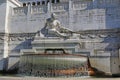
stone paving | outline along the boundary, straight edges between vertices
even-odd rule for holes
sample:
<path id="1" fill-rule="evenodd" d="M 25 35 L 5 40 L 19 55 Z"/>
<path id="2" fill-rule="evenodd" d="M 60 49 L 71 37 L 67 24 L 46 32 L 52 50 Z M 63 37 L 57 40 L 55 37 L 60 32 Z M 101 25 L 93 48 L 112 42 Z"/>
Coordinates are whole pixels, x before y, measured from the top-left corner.
<path id="1" fill-rule="evenodd" d="M 47 78 L 33 77 L 0 77 L 0 80 L 120 80 L 120 78 L 86 78 L 82 77 L 84 78 L 78 77 L 76 77 L 72 78 L 74 77 L 66 78 Z"/>

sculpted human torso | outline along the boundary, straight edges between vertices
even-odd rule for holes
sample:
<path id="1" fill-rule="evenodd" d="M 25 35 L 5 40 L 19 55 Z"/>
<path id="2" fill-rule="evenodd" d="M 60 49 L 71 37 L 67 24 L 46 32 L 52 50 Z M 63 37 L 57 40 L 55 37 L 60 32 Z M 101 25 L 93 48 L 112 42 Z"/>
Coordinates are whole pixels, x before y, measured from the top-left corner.
<path id="1" fill-rule="evenodd" d="M 50 18 L 47 22 L 46 27 L 46 29 L 54 29 L 58 30 L 59 27 L 60 29 L 60 22 L 57 20 L 50 20 Z"/>

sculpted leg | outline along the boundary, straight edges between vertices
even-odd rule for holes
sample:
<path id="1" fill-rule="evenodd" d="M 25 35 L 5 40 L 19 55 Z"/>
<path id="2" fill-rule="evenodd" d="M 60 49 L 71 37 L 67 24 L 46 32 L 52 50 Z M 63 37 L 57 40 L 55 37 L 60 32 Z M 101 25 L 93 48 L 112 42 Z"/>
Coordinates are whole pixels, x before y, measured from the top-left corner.
<path id="1" fill-rule="evenodd" d="M 50 34 L 55 34 L 56 36 L 63 37 L 68 37 L 70 36 L 65 33 L 61 33 L 55 29 L 51 29 L 47 32 Z"/>

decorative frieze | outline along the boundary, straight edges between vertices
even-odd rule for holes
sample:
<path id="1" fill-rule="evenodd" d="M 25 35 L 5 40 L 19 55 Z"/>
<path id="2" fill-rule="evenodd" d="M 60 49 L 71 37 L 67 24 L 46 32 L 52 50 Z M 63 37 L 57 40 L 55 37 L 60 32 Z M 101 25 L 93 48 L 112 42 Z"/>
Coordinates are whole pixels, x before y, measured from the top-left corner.
<path id="1" fill-rule="evenodd" d="M 10 36 L 9 41 L 21 41 L 30 40 L 34 39 L 34 37 L 11 37 Z"/>
<path id="2" fill-rule="evenodd" d="M 101 38 L 119 38 L 120 36 L 119 37 L 120 31 L 120 29 L 110 29 L 106 30 L 91 30 L 81 31 L 77 32 L 79 38 L 82 39 L 89 39 L 87 38 L 91 39 L 95 39 L 98 38 L 96 39 Z M 7 37 L 9 41 L 22 41 L 29 40 L 33 40 L 37 33 L 17 33 L 9 34 L 5 33 L 7 34 L 1 33 L 0 34 L 0 40 L 8 40 L 6 39 Z"/>
<path id="3" fill-rule="evenodd" d="M 36 34 L 37 33 L 17 33 L 13 34 L 9 34 L 9 40 L 12 41 L 21 41 L 30 40 L 34 39 L 34 38 Z"/>
<path id="4" fill-rule="evenodd" d="M 101 38 L 105 38 L 109 35 L 101 34 L 100 34 L 99 37 Z"/>
<path id="5" fill-rule="evenodd" d="M 37 33 L 19 33 L 15 34 L 17 33 L 13 34 L 4 34 L 0 33 L 0 41 L 8 40 L 9 41 L 19 41 L 30 40 L 34 39 L 34 38 L 36 34 Z"/>
<path id="6" fill-rule="evenodd" d="M 80 39 L 85 39 L 92 38 L 90 39 L 103 38 L 119 38 L 120 30 L 120 29 L 107 29 L 105 30 L 91 30 L 81 31 L 77 32 L 80 34 Z"/>

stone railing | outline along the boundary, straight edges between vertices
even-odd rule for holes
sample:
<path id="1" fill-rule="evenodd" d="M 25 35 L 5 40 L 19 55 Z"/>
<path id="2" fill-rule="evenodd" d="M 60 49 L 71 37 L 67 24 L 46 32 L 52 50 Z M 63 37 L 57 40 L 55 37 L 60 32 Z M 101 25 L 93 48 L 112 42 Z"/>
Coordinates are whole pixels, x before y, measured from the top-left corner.
<path id="1" fill-rule="evenodd" d="M 13 14 L 16 15 L 25 15 L 27 12 L 28 8 L 26 7 L 18 7 L 13 9 Z"/>
<path id="2" fill-rule="evenodd" d="M 32 14 L 39 13 L 46 13 L 47 11 L 47 6 L 43 5 L 41 6 L 32 6 L 31 8 L 31 12 Z"/>
<path id="3" fill-rule="evenodd" d="M 41 13 L 45 13 L 47 10 L 47 6 L 32 6 L 31 8 L 30 6 L 30 13 L 29 13 L 28 9 L 29 9 L 28 7 L 24 7 L 14 8 L 13 11 L 13 15 L 25 15 L 29 14 Z"/>
<path id="4" fill-rule="evenodd" d="M 72 2 L 72 5 L 70 4 L 71 2 L 65 2 L 54 4 L 48 3 L 50 4 L 46 5 L 32 6 L 22 7 L 14 8 L 14 14 L 17 15 L 22 15 L 29 14 L 29 13 L 31 14 L 35 14 L 39 13 L 37 14 L 42 13 L 53 12 L 68 11 L 69 9 L 72 10 L 69 8 L 73 8 L 73 10 L 79 10 L 87 8 L 89 2 L 84 2 L 79 1 L 75 2 Z"/>
<path id="5" fill-rule="evenodd" d="M 54 12 L 68 11 L 71 10 L 81 10 L 86 9 L 91 2 L 89 1 L 83 1 L 85 2 L 81 1 L 76 1 L 78 2 L 72 1 L 68 1 L 70 2 L 55 3 L 57 4 L 48 3 L 47 5 L 39 5 L 31 6 L 31 5 L 24 7 L 18 7 L 13 9 L 15 15 L 23 15 L 27 14 L 25 15 L 30 14 L 36 14 L 39 13 L 37 14 L 41 13 Z"/>
<path id="6" fill-rule="evenodd" d="M 73 10 L 79 10 L 86 9 L 87 8 L 89 3 L 87 2 L 74 2 L 73 5 Z"/>
<path id="7" fill-rule="evenodd" d="M 53 12 L 66 11 L 69 9 L 69 4 L 67 3 L 62 3 L 60 4 L 53 4 L 51 8 L 52 13 Z"/>

